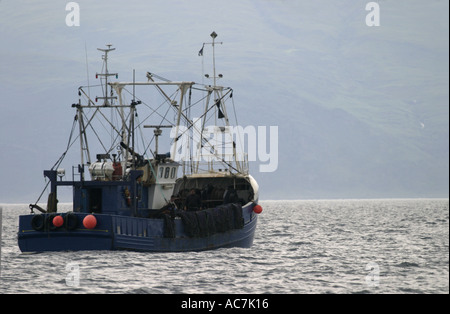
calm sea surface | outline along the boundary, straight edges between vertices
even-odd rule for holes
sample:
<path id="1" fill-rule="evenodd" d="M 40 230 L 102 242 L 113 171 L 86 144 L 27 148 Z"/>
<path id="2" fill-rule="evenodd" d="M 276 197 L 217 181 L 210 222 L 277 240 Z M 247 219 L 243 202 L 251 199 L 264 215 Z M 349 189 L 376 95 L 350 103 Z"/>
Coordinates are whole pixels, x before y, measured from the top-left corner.
<path id="1" fill-rule="evenodd" d="M 18 215 L 29 213 L 27 205 L 2 205 L 2 224 L 0 293 L 221 293 L 445 293 L 449 293 L 449 199 L 409 199 L 405 200 L 341 200 L 307 201 L 261 201 L 264 211 L 259 217 L 254 245 L 251 249 L 234 248 L 203 252 L 181 253 L 145 253 L 122 251 L 114 252 L 65 252 L 30 254 L 22 254 L 17 245 Z"/>

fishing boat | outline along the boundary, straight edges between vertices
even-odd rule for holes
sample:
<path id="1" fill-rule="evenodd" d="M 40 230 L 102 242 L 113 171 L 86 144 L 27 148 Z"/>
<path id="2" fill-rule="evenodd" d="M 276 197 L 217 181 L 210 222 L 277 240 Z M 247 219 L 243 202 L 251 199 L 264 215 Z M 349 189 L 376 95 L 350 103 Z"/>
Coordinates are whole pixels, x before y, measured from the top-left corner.
<path id="1" fill-rule="evenodd" d="M 233 88 L 217 85 L 223 74 L 216 74 L 215 61 L 215 47 L 220 43 L 216 41 L 217 34 L 212 32 L 212 42 L 204 43 L 199 55 L 203 55 L 204 46 L 212 46 L 213 75 L 204 74 L 208 84 L 186 81 L 172 81 L 147 71 L 143 81 L 136 81 L 135 69 L 131 83 L 118 81 L 118 73 L 110 73 L 108 61 L 114 49 L 111 44 L 101 49 L 103 66 L 101 72 L 95 75 L 101 84 L 78 87 L 78 102 L 71 105 L 75 113 L 66 150 L 53 166 L 43 172 L 47 183 L 37 201 L 29 206 L 31 213 L 19 216 L 18 245 L 23 252 L 98 250 L 129 250 L 163 252 L 199 251 L 228 247 L 252 247 L 258 216 L 263 208 L 258 204 L 259 186 L 249 172 L 247 155 L 239 149 L 236 139 L 241 128 L 233 126 L 227 108 L 231 101 L 235 113 Z M 58 190 L 62 187 L 71 187 L 73 194 L 73 209 L 64 213 L 58 210 Z M 73 167 L 69 180 L 61 164 L 73 146 L 78 146 L 80 159 Z M 169 152 L 161 153 L 161 135 L 168 137 Z M 48 194 L 46 206 L 39 202 L 46 190 Z M 96 91 L 102 96 L 91 96 Z"/>

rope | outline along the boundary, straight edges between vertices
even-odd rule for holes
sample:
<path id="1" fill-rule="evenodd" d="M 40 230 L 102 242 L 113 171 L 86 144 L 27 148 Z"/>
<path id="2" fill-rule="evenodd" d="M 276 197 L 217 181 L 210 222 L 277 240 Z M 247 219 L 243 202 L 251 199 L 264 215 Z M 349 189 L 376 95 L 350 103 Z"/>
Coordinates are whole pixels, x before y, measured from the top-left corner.
<path id="1" fill-rule="evenodd" d="M 51 168 L 51 170 L 54 170 L 56 166 L 57 169 L 58 168 L 64 159 L 68 151 L 72 145 L 71 141 L 75 128 L 77 120 L 78 120 L 77 115 L 75 115 L 71 131 L 66 149 L 60 157 L 56 162 Z M 47 182 L 44 188 L 36 201 L 34 205 L 36 206 L 37 204 L 40 200 L 48 186 L 51 181 L 47 181 Z"/>

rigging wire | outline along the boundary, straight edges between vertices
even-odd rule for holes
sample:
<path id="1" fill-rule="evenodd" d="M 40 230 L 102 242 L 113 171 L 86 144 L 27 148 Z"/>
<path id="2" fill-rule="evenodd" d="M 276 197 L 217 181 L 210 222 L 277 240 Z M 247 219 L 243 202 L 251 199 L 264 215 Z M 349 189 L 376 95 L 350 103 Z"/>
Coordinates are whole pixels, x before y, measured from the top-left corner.
<path id="1" fill-rule="evenodd" d="M 98 141 L 106 153 L 110 153 L 117 145 L 120 140 L 121 133 L 114 125 L 114 121 L 120 113 L 118 108 L 111 108 L 111 119 L 109 119 L 101 112 L 100 107 L 94 104 L 91 99 L 89 94 L 85 93 L 82 88 L 87 86 L 82 86 L 78 89 L 84 93 L 79 95 L 90 105 L 84 108 L 90 108 L 94 109 L 94 113 L 87 113 L 82 110 L 82 116 L 87 122 L 82 132 L 86 133 L 89 127 L 98 139 Z M 165 100 L 155 109 L 141 99 L 141 103 L 146 107 L 151 110 L 150 114 L 142 120 L 138 118 L 137 123 L 133 130 L 139 129 L 141 139 L 145 156 L 149 151 L 153 156 L 154 154 L 150 147 L 154 139 L 154 135 L 147 145 L 141 127 L 145 121 L 154 115 L 158 115 L 161 119 L 161 125 L 165 122 L 174 123 L 168 120 L 167 116 L 171 107 L 173 111 L 178 111 L 178 105 L 171 103 L 176 98 L 180 91 L 179 88 L 168 97 L 163 94 L 161 90 L 157 88 L 158 92 Z M 194 107 L 201 103 L 212 94 L 211 89 L 194 86 L 190 86 L 189 96 L 183 100 L 188 103 L 183 112 L 182 119 L 188 128 L 177 136 L 173 141 L 176 141 L 188 131 L 192 128 L 197 132 L 203 132 L 195 127 L 193 121 L 189 118 Z M 234 99 L 232 96 L 233 90 L 230 88 L 224 88 L 227 92 L 210 106 L 198 119 L 205 118 L 207 123 L 214 116 L 210 114 L 211 109 L 215 108 L 218 101 L 224 101 L 232 97 L 233 110 L 236 122 L 238 124 Z M 74 137 L 74 132 L 79 115 L 75 115 L 66 149 L 50 170 L 53 170 L 60 166 L 70 148 L 79 138 L 81 133 Z M 111 144 L 109 149 L 106 148 L 99 134 L 95 129 L 93 122 L 94 117 L 100 123 L 103 128 L 110 136 Z M 236 171 L 239 172 L 235 167 L 218 155 L 214 146 L 210 143 L 208 139 L 201 136 L 202 140 L 201 147 L 210 146 L 210 152 L 216 155 L 217 159 Z M 192 103 L 192 90 L 207 91 L 207 95 Z M 170 105 L 163 115 L 158 111 L 163 105 L 170 103 Z M 107 122 L 111 127 L 110 131 L 97 114 L 98 112 Z M 50 183 L 50 180 L 46 185 L 35 204 L 37 204 Z M 155 77 L 163 81 L 170 82 L 170 81 L 162 77 L 152 74 Z M 103 92 L 104 84 L 92 85 L 86 87 L 101 87 Z M 123 120 L 127 121 L 130 117 L 131 111 Z M 124 88 L 125 92 L 132 95 L 128 89 Z M 128 132 L 132 131 L 127 126 Z M 222 144 L 222 148 L 226 146 L 226 144 Z M 138 117 L 137 110 L 136 117 Z M 104 64 L 102 70 L 104 69 Z"/>
<path id="2" fill-rule="evenodd" d="M 64 159 L 68 151 L 72 145 L 73 143 L 71 145 L 71 140 L 75 129 L 77 120 L 78 120 L 78 116 L 76 114 L 73 121 L 72 127 L 69 138 L 68 143 L 66 147 L 66 149 L 60 157 L 56 162 L 51 168 L 50 170 L 54 170 L 54 169 L 59 167 Z M 34 205 L 37 205 L 44 193 L 48 186 L 51 181 L 49 179 L 46 184 L 44 188 L 36 201 Z"/>

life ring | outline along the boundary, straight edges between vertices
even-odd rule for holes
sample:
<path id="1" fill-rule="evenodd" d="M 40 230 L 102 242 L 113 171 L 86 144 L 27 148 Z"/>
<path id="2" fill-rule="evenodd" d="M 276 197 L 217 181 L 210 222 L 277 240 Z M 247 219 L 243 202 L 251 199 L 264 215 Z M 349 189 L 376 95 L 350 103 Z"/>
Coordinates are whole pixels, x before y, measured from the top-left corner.
<path id="1" fill-rule="evenodd" d="M 31 221 L 31 225 L 34 230 L 39 231 L 43 230 L 43 229 L 45 225 L 45 220 L 44 215 L 38 214 L 39 215 L 34 215 Z"/>
<path id="2" fill-rule="evenodd" d="M 65 223 L 65 228 L 68 230 L 74 230 L 78 225 L 78 219 L 76 215 L 72 213 L 68 213 L 65 217 L 64 221 Z"/>

